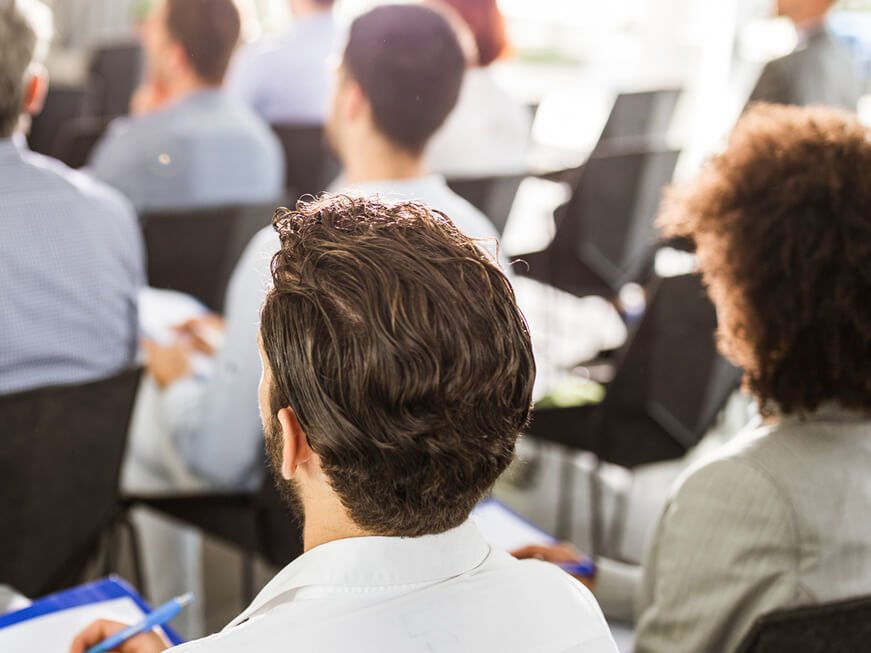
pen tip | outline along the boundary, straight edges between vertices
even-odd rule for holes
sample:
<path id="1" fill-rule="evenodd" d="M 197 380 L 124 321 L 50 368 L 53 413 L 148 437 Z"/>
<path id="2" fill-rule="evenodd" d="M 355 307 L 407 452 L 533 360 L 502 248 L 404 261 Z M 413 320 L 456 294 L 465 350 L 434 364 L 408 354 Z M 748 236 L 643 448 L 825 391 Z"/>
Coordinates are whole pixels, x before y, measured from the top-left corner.
<path id="1" fill-rule="evenodd" d="M 194 597 L 193 593 L 187 593 L 182 595 L 177 598 L 178 603 L 182 605 L 182 606 L 186 606 L 193 602 Z"/>

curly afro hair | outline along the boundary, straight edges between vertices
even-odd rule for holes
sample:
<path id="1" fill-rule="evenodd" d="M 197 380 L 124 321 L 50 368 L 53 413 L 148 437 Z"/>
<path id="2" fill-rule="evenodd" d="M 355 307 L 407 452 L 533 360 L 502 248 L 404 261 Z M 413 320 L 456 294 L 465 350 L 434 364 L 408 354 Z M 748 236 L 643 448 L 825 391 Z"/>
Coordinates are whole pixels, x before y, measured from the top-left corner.
<path id="1" fill-rule="evenodd" d="M 737 124 L 726 151 L 709 162 L 693 184 L 668 190 L 659 219 L 666 234 L 694 240 L 700 265 L 720 319 L 719 336 L 721 350 L 745 371 L 745 386 L 757 396 L 765 413 L 809 413 L 830 400 L 850 409 L 871 413 L 871 133 L 852 114 L 822 107 L 805 108 L 760 104 L 751 107 Z"/>

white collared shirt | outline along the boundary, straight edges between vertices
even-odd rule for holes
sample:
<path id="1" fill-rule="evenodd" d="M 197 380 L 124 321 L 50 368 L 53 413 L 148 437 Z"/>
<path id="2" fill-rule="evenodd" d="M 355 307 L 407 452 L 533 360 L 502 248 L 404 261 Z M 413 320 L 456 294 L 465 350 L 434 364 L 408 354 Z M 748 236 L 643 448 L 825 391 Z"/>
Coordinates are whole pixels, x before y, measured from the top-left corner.
<path id="1" fill-rule="evenodd" d="M 216 635 L 172 649 L 178 653 L 298 652 L 313 653 L 486 653 L 616 653 L 616 647 L 599 607 L 589 591 L 556 566 L 533 560 L 519 561 L 487 544 L 473 522 L 447 532 L 418 538 L 367 537 L 338 540 L 314 548 L 287 566 L 263 589 L 248 609 Z"/>

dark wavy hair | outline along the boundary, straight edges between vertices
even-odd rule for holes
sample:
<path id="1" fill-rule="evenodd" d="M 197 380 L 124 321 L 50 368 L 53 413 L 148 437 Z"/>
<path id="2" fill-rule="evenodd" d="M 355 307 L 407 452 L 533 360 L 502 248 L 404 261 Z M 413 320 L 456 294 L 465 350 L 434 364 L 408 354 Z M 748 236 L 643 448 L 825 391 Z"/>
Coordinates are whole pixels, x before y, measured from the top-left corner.
<path id="1" fill-rule="evenodd" d="M 699 262 L 720 318 L 720 348 L 745 371 L 745 382 L 767 412 L 804 413 L 815 411 L 823 402 L 834 401 L 847 408 L 871 413 L 871 134 L 852 114 L 828 108 L 803 108 L 761 104 L 751 107 L 737 124 L 725 152 L 711 161 L 692 185 L 672 188 L 665 200 L 659 222 L 669 235 L 689 237 L 695 241 Z"/>
<path id="2" fill-rule="evenodd" d="M 283 245 L 271 264 L 274 287 L 268 294 L 261 314 L 261 337 L 273 378 L 270 407 L 273 416 L 283 407 L 292 407 L 331 484 L 357 526 L 381 535 L 412 536 L 441 532 L 460 525 L 512 459 L 517 435 L 528 421 L 535 370 L 528 330 L 506 276 L 475 242 L 462 234 L 445 215 L 414 202 L 389 203 L 376 198 L 355 198 L 336 194 L 276 212 L 273 222 Z"/>

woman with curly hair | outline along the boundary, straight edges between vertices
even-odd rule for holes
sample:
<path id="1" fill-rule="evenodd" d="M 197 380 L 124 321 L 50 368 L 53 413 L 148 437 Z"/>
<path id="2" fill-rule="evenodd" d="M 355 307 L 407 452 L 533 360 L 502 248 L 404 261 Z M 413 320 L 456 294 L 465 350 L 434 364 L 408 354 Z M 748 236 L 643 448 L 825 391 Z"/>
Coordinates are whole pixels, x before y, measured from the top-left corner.
<path id="1" fill-rule="evenodd" d="M 643 566 L 641 586 L 636 598 L 636 653 L 734 651 L 758 617 L 776 610 L 871 595 L 871 232 L 871 133 L 851 114 L 827 108 L 801 108 L 761 104 L 749 109 L 736 127 L 725 152 L 711 161 L 692 184 L 670 189 L 659 220 L 666 234 L 694 240 L 700 267 L 718 313 L 720 350 L 744 370 L 744 387 L 756 397 L 765 423 L 737 436 L 709 459 L 688 470 L 678 481 L 655 530 Z M 537 552 L 543 557 L 559 560 L 571 553 L 563 548 Z M 599 591 L 616 580 L 600 572 Z"/>
<path id="2" fill-rule="evenodd" d="M 871 134 L 853 115 L 832 109 L 756 105 L 740 121 L 725 152 L 710 163 L 693 185 L 670 191 L 659 220 L 667 233 L 695 240 L 699 264 L 718 312 L 720 349 L 745 371 L 745 386 L 756 398 L 767 423 L 742 435 L 705 464 L 689 471 L 677 486 L 661 518 L 646 560 L 640 599 L 636 651 L 733 651 L 758 617 L 774 610 L 871 594 L 871 368 Z"/>

